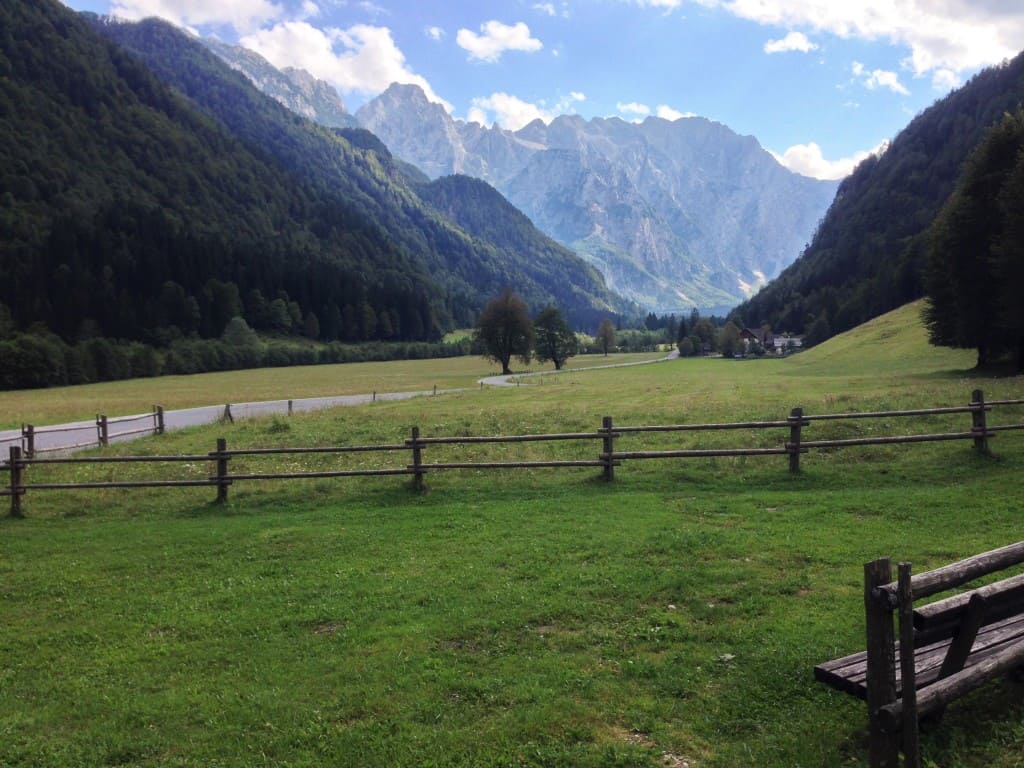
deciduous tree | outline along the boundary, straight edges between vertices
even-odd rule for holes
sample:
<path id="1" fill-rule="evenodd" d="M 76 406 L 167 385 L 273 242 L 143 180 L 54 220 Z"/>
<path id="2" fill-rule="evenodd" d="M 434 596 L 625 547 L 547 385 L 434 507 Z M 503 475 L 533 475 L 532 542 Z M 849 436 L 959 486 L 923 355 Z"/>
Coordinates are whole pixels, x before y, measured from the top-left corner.
<path id="1" fill-rule="evenodd" d="M 486 351 L 486 357 L 502 365 L 502 374 L 511 374 L 509 365 L 513 356 L 519 357 L 524 364 L 529 362 L 532 355 L 534 332 L 527 305 L 521 298 L 510 289 L 505 289 L 501 294 L 486 305 L 478 319 L 475 331 L 475 339 Z"/>
<path id="2" fill-rule="evenodd" d="M 534 321 L 535 343 L 535 350 L 537 359 L 542 362 L 550 360 L 554 363 L 556 370 L 560 370 L 567 359 L 577 354 L 577 340 L 575 335 L 556 307 L 547 307 L 538 314 Z"/>
<path id="3" fill-rule="evenodd" d="M 599 325 L 597 336 L 598 340 L 601 345 L 604 355 L 607 356 L 610 349 L 614 347 L 616 335 L 614 326 L 612 322 L 609 318 L 603 318 Z"/>

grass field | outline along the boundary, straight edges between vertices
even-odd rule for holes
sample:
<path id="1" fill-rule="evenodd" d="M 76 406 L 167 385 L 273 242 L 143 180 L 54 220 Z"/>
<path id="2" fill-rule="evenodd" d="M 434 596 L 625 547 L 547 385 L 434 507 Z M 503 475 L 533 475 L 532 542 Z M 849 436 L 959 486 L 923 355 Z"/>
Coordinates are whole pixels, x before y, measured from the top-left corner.
<path id="1" fill-rule="evenodd" d="M 500 367 L 479 357 L 460 357 L 423 361 L 403 361 L 275 368 L 130 380 L 44 390 L 0 391 L 0 429 L 16 428 L 26 423 L 45 425 L 93 418 L 97 413 L 113 416 L 148 412 L 155 403 L 169 409 L 219 404 L 380 392 L 419 391 L 473 387 L 480 378 L 500 374 Z M 572 357 L 566 364 L 569 369 L 658 358 L 658 354 L 620 354 L 607 357 L 591 355 Z M 534 362 L 529 366 L 517 366 L 516 370 L 553 371 L 553 365 Z"/>
<path id="2" fill-rule="evenodd" d="M 1020 539 L 1024 435 L 1011 431 L 993 439 L 993 457 L 976 456 L 967 442 L 809 453 L 798 476 L 788 474 L 785 457 L 626 463 L 609 485 L 593 470 L 452 473 L 428 477 L 429 493 L 417 495 L 399 477 L 234 485 L 228 506 L 211 505 L 212 489 L 30 494 L 24 520 L 0 519 L 0 766 L 683 766 L 709 768 L 866 765 L 864 705 L 813 682 L 812 665 L 863 647 L 862 563 L 882 555 L 913 561 L 917 571 Z M 788 360 L 682 360 L 628 369 L 570 373 L 523 386 L 183 431 L 115 449 L 123 453 L 207 452 L 219 435 L 232 447 L 391 442 L 419 424 L 426 434 L 492 434 L 594 429 L 608 413 L 621 425 L 781 418 L 797 405 L 812 413 L 965 404 L 976 387 L 990 399 L 1022 396 L 1022 378 L 975 379 L 971 354 L 928 348 L 913 306 Z M 923 737 L 931 766 L 1024 766 L 1024 700 L 1020 683 L 998 682 L 950 708 L 941 727 Z M 964 416 L 858 427 L 893 431 L 945 429 Z M 532 445 L 479 450 L 528 458 L 547 448 Z M 686 440 L 747 443 L 768 438 L 743 433 Z"/>

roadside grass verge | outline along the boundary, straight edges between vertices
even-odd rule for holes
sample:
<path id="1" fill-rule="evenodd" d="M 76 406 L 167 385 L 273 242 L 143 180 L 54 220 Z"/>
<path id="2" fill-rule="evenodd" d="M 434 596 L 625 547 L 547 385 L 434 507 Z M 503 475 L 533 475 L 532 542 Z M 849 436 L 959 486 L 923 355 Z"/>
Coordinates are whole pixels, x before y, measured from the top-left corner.
<path id="1" fill-rule="evenodd" d="M 15 766 L 683 766 L 708 768 L 866 765 L 864 705 L 812 681 L 813 664 L 863 648 L 862 563 L 884 554 L 911 561 L 918 571 L 1019 539 L 1024 436 L 1007 432 L 992 440 L 993 457 L 977 456 L 969 441 L 809 453 L 794 477 L 784 457 L 627 462 L 608 485 L 595 470 L 462 471 L 427 476 L 428 493 L 415 495 L 403 477 L 237 483 L 226 506 L 212 505 L 213 489 L 29 493 L 24 520 L 0 519 L 0 655 L 0 764 Z M 782 418 L 796 405 L 811 413 L 963 404 L 977 387 L 990 399 L 1020 396 L 1022 379 L 974 379 L 941 350 L 894 373 L 867 357 L 859 366 L 846 357 L 819 366 L 812 354 L 781 361 L 684 360 L 639 368 L 578 373 L 512 388 L 197 428 L 110 449 L 110 453 L 205 453 L 223 435 L 229 447 L 400 442 L 415 424 L 427 435 L 531 433 L 596 429 L 605 414 L 621 425 Z M 951 707 L 941 728 L 925 736 L 925 756 L 942 766 L 1018 766 L 1024 737 L 1021 685 L 996 683 Z M 594 456 L 598 445 L 476 446 L 473 457 Z M 815 437 L 857 429 L 939 431 L 970 421 L 966 414 L 917 422 L 814 425 Z M 746 444 L 775 436 L 742 433 L 656 436 L 656 446 Z M 67 478 L 78 467 L 48 471 Z"/>

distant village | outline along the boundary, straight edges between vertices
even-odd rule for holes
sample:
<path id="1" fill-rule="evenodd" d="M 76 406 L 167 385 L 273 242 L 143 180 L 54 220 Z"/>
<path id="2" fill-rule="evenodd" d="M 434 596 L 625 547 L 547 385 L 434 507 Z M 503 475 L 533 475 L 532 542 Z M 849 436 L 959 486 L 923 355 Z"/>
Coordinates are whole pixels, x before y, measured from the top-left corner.
<path id="1" fill-rule="evenodd" d="M 774 334 L 770 329 L 754 329 L 746 327 L 740 331 L 740 337 L 746 353 L 751 354 L 756 354 L 759 347 L 767 354 L 783 355 L 801 350 L 803 346 L 803 337 L 787 334 Z"/>

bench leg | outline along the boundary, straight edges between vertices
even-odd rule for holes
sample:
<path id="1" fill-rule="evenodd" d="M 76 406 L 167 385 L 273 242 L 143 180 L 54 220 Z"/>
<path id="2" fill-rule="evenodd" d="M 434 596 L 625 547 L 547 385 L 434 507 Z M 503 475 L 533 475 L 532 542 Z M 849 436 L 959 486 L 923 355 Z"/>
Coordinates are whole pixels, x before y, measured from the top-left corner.
<path id="1" fill-rule="evenodd" d="M 867 703 L 869 722 L 869 741 L 870 763 L 872 768 L 899 768 L 899 733 L 885 730 L 879 716 L 880 708 L 896 700 L 895 672 L 896 668 L 894 631 L 891 606 L 876 597 L 875 589 L 892 581 L 891 560 L 884 558 L 865 564 L 865 591 L 867 667 Z"/>
<path id="2" fill-rule="evenodd" d="M 986 599 L 981 595 L 975 592 L 971 597 L 958 630 L 950 645 L 942 665 L 937 679 L 942 679 L 962 670 L 969 656 L 979 630 L 984 620 L 987 609 Z M 927 716 L 926 721 L 929 726 L 934 726 L 941 722 L 945 709 L 944 707 Z"/>

